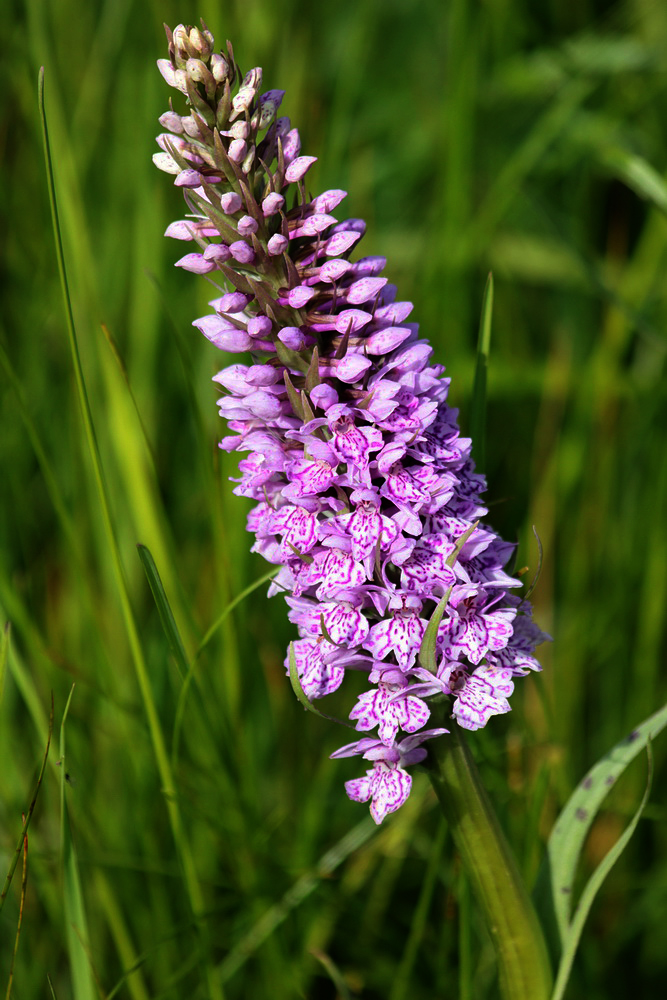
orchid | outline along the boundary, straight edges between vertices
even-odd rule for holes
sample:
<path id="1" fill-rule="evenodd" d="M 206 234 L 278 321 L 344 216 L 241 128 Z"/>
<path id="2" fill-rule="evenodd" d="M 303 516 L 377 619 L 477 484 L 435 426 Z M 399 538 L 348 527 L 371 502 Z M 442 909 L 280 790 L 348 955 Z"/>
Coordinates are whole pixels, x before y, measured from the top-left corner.
<path id="1" fill-rule="evenodd" d="M 165 112 L 154 161 L 183 190 L 186 216 L 170 225 L 165 235 L 198 246 L 176 265 L 209 278 L 216 290 L 209 313 L 193 323 L 220 351 L 246 356 L 214 376 L 224 391 L 217 404 L 229 430 L 219 447 L 242 454 L 234 492 L 257 502 L 247 518 L 256 551 L 279 568 L 268 593 L 285 595 L 299 637 L 290 647 L 302 690 L 310 701 L 338 690 L 349 670 L 365 672 L 369 685 L 349 714 L 360 733 L 377 732 L 335 752 L 332 757 L 359 755 L 374 762 L 366 775 L 345 784 L 350 799 L 370 802 L 376 823 L 407 800 L 412 782 L 406 767 L 427 757 L 422 743 L 448 733 L 443 726 L 428 729 L 431 699 L 450 699 L 453 724 L 478 730 L 494 715 L 508 712 L 515 679 L 540 667 L 532 651 L 546 637 L 531 621 L 531 606 L 511 594 L 522 583 L 505 569 L 514 549 L 480 520 L 488 513 L 481 497 L 486 485 L 471 459 L 471 440 L 461 435 L 456 412 L 447 402 L 449 381 L 410 317 L 413 303 L 397 300 L 397 290 L 384 275 L 386 260 L 375 255 L 351 259 L 364 234 L 365 222 L 334 215 L 347 193 L 331 189 L 312 197 L 306 179 L 317 158 L 301 154 L 299 131 L 278 113 L 284 92 L 262 89 L 262 68 L 240 74 L 229 42 L 225 53 L 216 53 L 209 29 L 180 26 L 168 31 L 169 57 L 157 63 L 166 82 L 187 99 L 189 113 Z M 435 668 L 425 666 L 420 652 L 429 620 L 447 595 L 435 642 Z"/>

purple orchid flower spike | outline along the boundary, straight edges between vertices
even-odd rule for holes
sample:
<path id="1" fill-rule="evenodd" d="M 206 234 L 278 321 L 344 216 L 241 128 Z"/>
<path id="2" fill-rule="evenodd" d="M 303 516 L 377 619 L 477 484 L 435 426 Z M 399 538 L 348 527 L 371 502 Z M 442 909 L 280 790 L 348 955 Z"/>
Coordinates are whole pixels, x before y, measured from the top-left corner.
<path id="1" fill-rule="evenodd" d="M 470 440 L 460 435 L 455 412 L 447 403 L 449 381 L 409 317 L 413 304 L 396 300 L 396 290 L 383 275 L 384 257 L 349 258 L 366 230 L 362 219 L 340 221 L 333 213 L 347 195 L 341 190 L 307 193 L 316 158 L 301 153 L 300 136 L 287 117 L 277 117 L 283 91 L 261 91 L 261 69 L 241 75 L 230 48 L 217 54 L 210 31 L 182 25 L 167 33 L 170 56 L 157 64 L 165 80 L 187 104 L 187 113 L 165 112 L 154 161 L 180 188 L 188 211 L 165 234 L 197 246 L 176 265 L 207 277 L 219 291 L 208 314 L 193 323 L 222 352 L 247 355 L 214 376 L 224 393 L 217 403 L 230 431 L 219 447 L 242 454 L 234 493 L 255 500 L 247 525 L 255 537 L 253 549 L 280 568 L 268 592 L 286 594 L 299 637 L 292 646 L 300 683 L 309 701 L 338 690 L 348 669 L 367 673 L 369 685 L 349 714 L 359 731 L 378 733 L 338 750 L 332 757 L 358 755 L 373 761 L 373 769 L 345 785 L 351 799 L 370 802 L 377 823 L 407 800 L 412 779 L 406 768 L 426 758 L 425 741 L 445 735 L 444 728 L 427 729 L 430 697 L 450 699 L 452 719 L 467 730 L 483 727 L 492 715 L 507 712 L 515 678 L 540 667 L 532 652 L 546 637 L 531 621 L 531 607 L 510 592 L 521 583 L 504 570 L 514 548 L 478 522 L 487 512 L 480 498 L 486 483 L 473 467 Z M 435 671 L 426 670 L 419 654 L 430 618 L 448 594 L 435 639 Z"/>

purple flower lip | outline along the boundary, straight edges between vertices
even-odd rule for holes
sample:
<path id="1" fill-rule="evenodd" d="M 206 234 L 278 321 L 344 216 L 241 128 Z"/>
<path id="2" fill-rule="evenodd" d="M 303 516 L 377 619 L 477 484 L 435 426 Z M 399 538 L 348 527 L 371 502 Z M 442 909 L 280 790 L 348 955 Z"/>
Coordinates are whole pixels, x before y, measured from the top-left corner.
<path id="1" fill-rule="evenodd" d="M 432 697 L 449 699 L 452 720 L 466 729 L 480 729 L 494 715 L 508 712 L 515 679 L 540 668 L 533 651 L 547 637 L 531 620 L 531 605 L 511 593 L 521 583 L 504 569 L 514 549 L 479 519 L 487 515 L 481 497 L 486 485 L 471 459 L 471 440 L 460 434 L 456 412 L 447 403 L 449 380 L 411 321 L 412 303 L 397 301 L 397 290 L 383 274 L 387 261 L 379 255 L 349 259 L 366 229 L 363 219 L 340 220 L 333 214 L 347 195 L 337 188 L 309 197 L 316 158 L 302 153 L 298 130 L 277 112 L 285 92 L 261 89 L 261 68 L 242 75 L 229 52 L 215 54 L 213 37 L 205 29 L 200 53 L 188 52 L 191 29 L 180 25 L 168 37 L 170 55 L 157 66 L 189 114 L 163 113 L 155 166 L 173 176 L 186 201 L 186 217 L 170 224 L 165 235 L 197 244 L 176 266 L 206 276 L 220 292 L 209 304 L 211 312 L 193 323 L 217 349 L 245 357 L 227 365 L 213 378 L 224 392 L 217 405 L 230 430 L 219 447 L 241 453 L 233 492 L 256 502 L 247 519 L 254 550 L 279 568 L 268 593 L 285 595 L 298 636 L 290 654 L 302 691 L 311 702 L 339 690 L 349 670 L 368 675 L 368 685 L 349 712 L 351 723 L 363 736 L 336 751 L 331 757 L 360 756 L 373 764 L 363 776 L 345 783 L 349 798 L 367 802 L 377 823 L 407 800 L 413 780 L 407 768 L 426 759 L 429 739 L 446 737 L 446 728 L 427 728 Z M 427 628 L 440 602 L 445 605 L 437 627 Z"/>

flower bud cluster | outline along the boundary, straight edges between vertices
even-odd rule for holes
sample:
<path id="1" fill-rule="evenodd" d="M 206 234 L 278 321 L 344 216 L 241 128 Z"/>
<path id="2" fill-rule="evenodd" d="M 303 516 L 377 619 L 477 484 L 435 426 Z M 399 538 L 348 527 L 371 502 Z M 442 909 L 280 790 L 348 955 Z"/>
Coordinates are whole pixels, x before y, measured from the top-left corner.
<path id="1" fill-rule="evenodd" d="M 368 683 L 349 715 L 362 737 L 331 756 L 360 755 L 372 764 L 363 777 L 346 782 L 349 797 L 370 803 L 376 823 L 408 798 L 412 779 L 407 767 L 426 758 L 424 742 L 448 730 L 428 727 L 430 698 L 448 699 L 456 724 L 478 730 L 493 715 L 509 711 L 515 677 L 540 669 L 533 650 L 545 637 L 531 621 L 531 606 L 510 592 L 521 584 L 504 570 L 514 548 L 479 520 L 487 513 L 480 498 L 486 484 L 471 460 L 471 441 L 460 434 L 456 411 L 447 405 L 448 381 L 409 317 L 413 304 L 396 300 L 396 289 L 383 274 L 385 258 L 374 256 L 349 259 L 366 229 L 362 219 L 339 220 L 332 214 L 347 195 L 332 189 L 311 198 L 304 179 L 316 158 L 301 155 L 299 134 L 286 117 L 276 117 L 284 92 L 261 89 L 262 70 L 240 75 L 229 42 L 225 54 L 215 52 L 211 32 L 180 25 L 168 34 L 169 58 L 157 63 L 166 82 L 186 96 L 190 114 L 164 113 L 155 162 L 182 190 L 189 213 L 168 227 L 166 235 L 197 245 L 176 264 L 221 284 L 208 314 L 193 323 L 221 351 L 251 355 L 222 369 L 214 378 L 224 391 L 218 406 L 231 431 L 219 447 L 242 453 L 235 493 L 257 501 L 247 520 L 256 551 L 280 567 L 269 593 L 284 593 L 299 635 L 286 659 L 309 701 L 335 692 L 349 670 L 363 673 Z M 432 657 L 423 656 L 426 628 L 438 606 L 437 629 L 431 639 Z"/>

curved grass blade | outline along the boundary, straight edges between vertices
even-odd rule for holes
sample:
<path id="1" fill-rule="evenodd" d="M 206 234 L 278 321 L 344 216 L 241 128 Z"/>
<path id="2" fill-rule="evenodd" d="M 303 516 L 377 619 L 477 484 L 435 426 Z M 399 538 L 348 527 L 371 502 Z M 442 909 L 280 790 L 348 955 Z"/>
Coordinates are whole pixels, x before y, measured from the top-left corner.
<path id="1" fill-rule="evenodd" d="M 650 741 L 646 746 L 648 759 L 648 771 L 647 784 L 641 801 L 632 819 L 621 836 L 593 872 L 582 892 L 564 941 L 563 951 L 551 1000 L 562 1000 L 566 989 L 575 955 L 584 926 L 593 902 L 607 875 L 622 853 L 632 836 L 645 809 L 651 792 L 653 773 L 653 759 Z"/>
<path id="2" fill-rule="evenodd" d="M 630 152 L 618 146 L 602 149 L 601 156 L 601 161 L 605 167 L 641 197 L 649 201 L 663 213 L 667 215 L 667 186 L 663 178 L 651 164 L 639 155 Z"/>
<path id="3" fill-rule="evenodd" d="M 245 963 L 251 956 L 307 897 L 315 890 L 322 880 L 327 878 L 356 850 L 369 840 L 378 829 L 371 817 L 366 817 L 351 830 L 333 847 L 323 855 L 313 869 L 302 876 L 290 887 L 279 902 L 270 907 L 244 937 L 227 955 L 215 970 L 221 984 L 227 982 Z"/>
<path id="4" fill-rule="evenodd" d="M 610 789 L 631 762 L 667 725 L 667 704 L 634 730 L 594 765 L 572 794 L 557 820 L 548 842 L 546 856 L 539 873 L 534 892 L 535 903 L 554 959 L 560 961 L 565 951 L 572 920 L 572 893 L 578 861 L 586 838 L 594 819 Z"/>
<path id="5" fill-rule="evenodd" d="M 490 346 L 494 290 L 493 275 L 489 272 L 484 292 L 478 340 L 476 363 L 472 397 L 470 420 L 470 429 L 476 467 L 479 472 L 485 468 L 486 399 L 487 393 L 487 375 Z"/>
<path id="6" fill-rule="evenodd" d="M 4 904 L 23 846 L 34 810 L 45 770 L 52 738 L 54 715 L 54 703 L 52 694 L 47 742 L 37 783 L 23 826 L 18 844 L 8 871 L 0 897 L 0 912 Z"/>
<path id="7" fill-rule="evenodd" d="M 533 592 L 540 577 L 543 564 L 543 547 L 537 531 L 533 524 L 532 529 L 537 543 L 538 551 L 538 564 L 533 578 L 526 592 L 523 596 L 523 600 L 528 600 Z"/>
<path id="8" fill-rule="evenodd" d="M 273 578 L 279 572 L 279 566 L 271 570 L 259 578 L 246 588 L 230 602 L 212 626 L 209 628 L 196 651 L 195 658 L 198 658 L 205 647 L 213 637 L 216 632 L 233 609 L 256 589 Z"/>
<path id="9" fill-rule="evenodd" d="M 311 949 L 311 953 L 316 960 L 322 965 L 336 989 L 339 1000 L 353 1000 L 342 973 L 330 956 L 319 950 Z"/>

